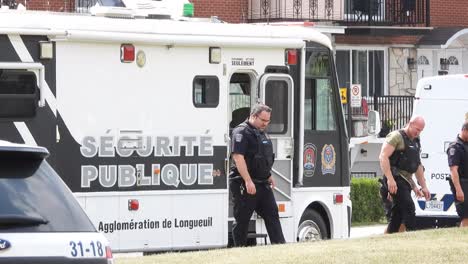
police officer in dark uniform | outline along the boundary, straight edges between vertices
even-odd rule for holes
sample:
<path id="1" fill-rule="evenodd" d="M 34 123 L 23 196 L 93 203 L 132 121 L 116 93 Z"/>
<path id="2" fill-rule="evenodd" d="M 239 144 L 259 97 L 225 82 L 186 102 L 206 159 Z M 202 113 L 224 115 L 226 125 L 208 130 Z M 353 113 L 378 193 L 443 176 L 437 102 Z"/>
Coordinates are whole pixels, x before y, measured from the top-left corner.
<path id="1" fill-rule="evenodd" d="M 460 227 L 468 227 L 468 203 L 463 195 L 468 193 L 468 120 L 466 120 L 463 125 L 460 133 L 457 137 L 455 141 L 450 144 L 447 150 L 448 162 L 451 174 L 451 178 L 449 181 L 452 192 L 456 200 L 456 210 L 461 220 Z"/>
<path id="2" fill-rule="evenodd" d="M 407 230 L 411 230 L 415 228 L 415 207 L 411 197 L 412 189 L 418 197 L 424 196 L 428 201 L 430 197 L 430 193 L 427 188 L 424 176 L 424 170 L 420 160 L 420 150 L 419 135 L 424 128 L 425 124 L 424 119 L 418 115 L 412 118 L 404 129 L 398 131 L 394 131 L 387 135 L 385 143 L 384 143 L 379 157 L 381 168 L 384 174 L 384 182 L 388 187 L 388 191 L 391 195 L 393 201 L 389 223 L 386 232 L 390 233 L 399 232 L 403 232 Z M 418 181 L 422 188 L 420 191 L 412 179 L 413 172 L 415 174 Z"/>
<path id="3" fill-rule="evenodd" d="M 279 218 L 278 208 L 273 194 L 274 182 L 271 172 L 274 160 L 274 156 L 272 143 L 265 131 L 266 128 L 270 121 L 271 113 L 271 108 L 263 104 L 256 104 L 252 109 L 249 118 L 244 122 L 240 124 L 233 130 L 231 140 L 231 145 L 233 165 L 230 171 L 230 189 L 234 204 L 234 215 L 235 221 L 232 232 L 233 234 L 234 246 L 246 246 L 247 242 L 248 228 L 250 219 L 254 211 L 264 219 L 267 231 L 272 244 L 285 243 Z"/>

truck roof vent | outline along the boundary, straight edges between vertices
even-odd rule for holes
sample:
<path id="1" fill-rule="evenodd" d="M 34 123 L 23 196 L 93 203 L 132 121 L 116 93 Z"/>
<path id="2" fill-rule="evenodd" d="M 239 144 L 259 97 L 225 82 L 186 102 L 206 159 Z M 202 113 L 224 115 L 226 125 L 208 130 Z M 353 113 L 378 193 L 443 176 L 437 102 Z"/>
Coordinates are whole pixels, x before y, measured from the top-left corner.
<path id="1" fill-rule="evenodd" d="M 98 16 L 125 18 L 142 18 L 165 19 L 169 19 L 173 18 L 176 19 L 183 16 L 187 16 L 189 17 L 193 16 L 193 5 L 188 2 L 188 0 L 98 0 L 95 6 L 91 8 L 91 14 Z"/>
<path id="2" fill-rule="evenodd" d="M 107 17 L 112 18 L 120 18 L 131 19 L 135 17 L 135 13 L 133 10 L 123 7 L 116 7 L 100 6 L 96 4 L 96 5 L 90 8 L 90 13 L 95 16 Z"/>

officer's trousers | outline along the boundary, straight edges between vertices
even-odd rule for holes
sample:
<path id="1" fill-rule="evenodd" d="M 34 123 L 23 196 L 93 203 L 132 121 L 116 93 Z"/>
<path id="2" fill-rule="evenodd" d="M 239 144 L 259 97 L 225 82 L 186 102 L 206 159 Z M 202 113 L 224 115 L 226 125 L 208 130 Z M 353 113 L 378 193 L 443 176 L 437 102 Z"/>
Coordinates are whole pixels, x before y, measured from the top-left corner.
<path id="1" fill-rule="evenodd" d="M 389 200 L 388 197 L 389 192 L 388 189 L 387 183 L 387 179 L 385 176 L 381 179 L 379 179 L 380 184 L 381 182 L 380 194 L 387 222 L 390 222 L 391 218 L 391 210 L 393 205 L 392 200 Z"/>
<path id="2" fill-rule="evenodd" d="M 463 202 L 458 201 L 456 198 L 456 191 L 452 181 L 450 177 L 449 180 L 449 184 L 455 200 L 456 210 L 461 220 L 468 218 L 468 178 L 459 178 L 459 181 L 463 192 L 465 197 Z"/>
<path id="3" fill-rule="evenodd" d="M 412 190 L 410 184 L 401 176 L 394 176 L 397 186 L 397 194 L 392 194 L 393 202 L 391 213 L 390 221 L 387 229 L 388 233 L 393 233 L 398 232 L 399 228 L 401 224 L 405 224 L 406 230 L 410 231 L 415 229 L 415 206 L 411 196 L 411 192 Z"/>
<path id="4" fill-rule="evenodd" d="M 234 246 L 246 246 L 249 223 L 251 217 L 254 211 L 264 219 L 265 224 L 270 240 L 272 244 L 280 244 L 285 242 L 279 218 L 278 208 L 271 188 L 268 183 L 255 184 L 257 194 L 253 195 L 248 194 L 243 181 L 232 181 L 230 184 L 230 188 L 234 205 L 233 211 L 235 220 L 232 231 L 234 243 Z"/>

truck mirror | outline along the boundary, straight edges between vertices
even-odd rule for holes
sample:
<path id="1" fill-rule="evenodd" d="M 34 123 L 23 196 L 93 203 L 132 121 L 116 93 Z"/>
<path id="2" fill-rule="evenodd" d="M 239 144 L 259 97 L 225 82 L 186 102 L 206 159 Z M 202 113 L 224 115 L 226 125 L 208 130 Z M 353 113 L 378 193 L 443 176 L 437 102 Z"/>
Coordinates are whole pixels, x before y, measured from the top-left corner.
<path id="1" fill-rule="evenodd" d="M 378 111 L 372 110 L 370 110 L 368 114 L 368 122 L 367 120 L 368 134 L 371 135 L 376 136 L 380 132 L 381 128 L 380 116 Z"/>

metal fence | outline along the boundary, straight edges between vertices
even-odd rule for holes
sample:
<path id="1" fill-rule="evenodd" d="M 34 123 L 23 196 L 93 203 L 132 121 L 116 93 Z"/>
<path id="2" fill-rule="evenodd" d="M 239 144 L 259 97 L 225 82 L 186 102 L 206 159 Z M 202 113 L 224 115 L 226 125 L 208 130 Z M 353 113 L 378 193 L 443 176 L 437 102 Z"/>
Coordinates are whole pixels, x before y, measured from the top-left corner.
<path id="1" fill-rule="evenodd" d="M 369 110 L 375 110 L 379 112 L 381 121 L 381 127 L 380 136 L 385 136 L 391 131 L 399 129 L 404 127 L 411 117 L 413 109 L 414 96 L 396 96 L 388 95 L 390 96 L 385 96 L 363 97 L 361 107 L 354 108 L 349 106 L 349 104 L 345 105 L 344 108 L 348 126 L 348 131 L 351 137 L 359 137 L 367 135 L 367 115 Z"/>
<path id="2" fill-rule="evenodd" d="M 351 172 L 351 177 L 354 178 L 370 178 L 372 179 L 377 177 L 377 173 L 375 172 Z"/>

